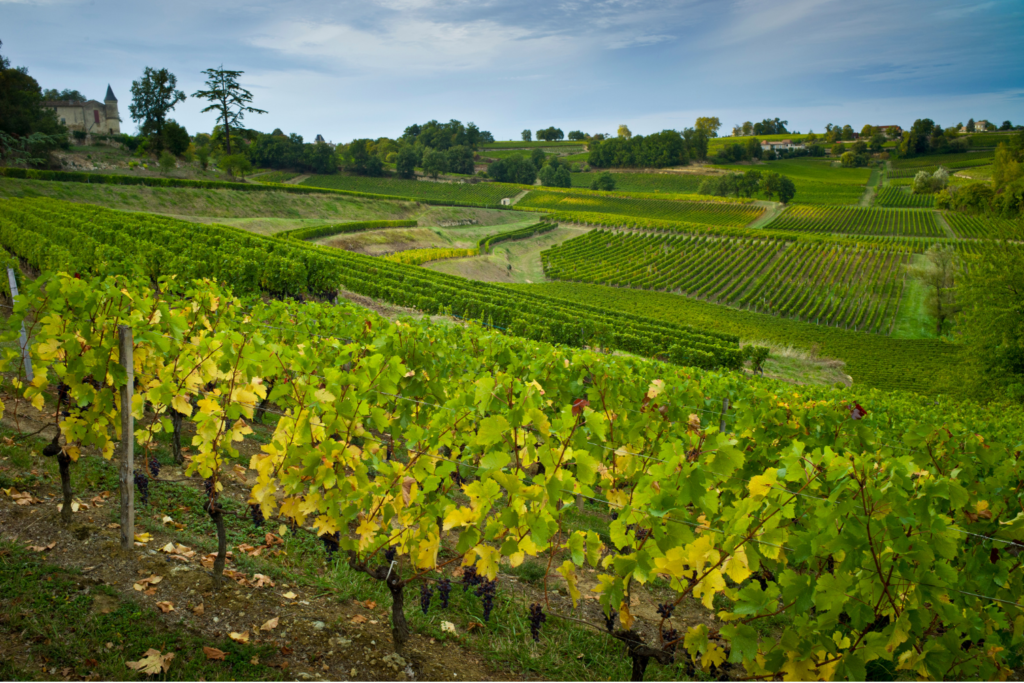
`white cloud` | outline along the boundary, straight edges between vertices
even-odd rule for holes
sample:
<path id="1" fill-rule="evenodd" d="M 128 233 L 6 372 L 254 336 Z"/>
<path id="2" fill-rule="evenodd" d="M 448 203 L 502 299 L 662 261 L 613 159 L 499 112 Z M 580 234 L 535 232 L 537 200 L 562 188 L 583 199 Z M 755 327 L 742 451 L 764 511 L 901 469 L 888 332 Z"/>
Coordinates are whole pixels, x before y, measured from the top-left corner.
<path id="1" fill-rule="evenodd" d="M 675 40 L 676 36 L 664 34 L 642 34 L 623 38 L 615 40 L 607 46 L 611 49 L 620 49 L 632 47 L 647 46 L 671 40 Z"/>
<path id="2" fill-rule="evenodd" d="M 500 62 L 511 67 L 523 66 L 542 59 L 553 51 L 560 52 L 570 49 L 572 40 L 565 37 L 538 35 L 527 29 L 504 25 L 488 20 L 478 20 L 460 23 L 402 18 L 389 24 L 380 32 L 359 29 L 346 24 L 318 24 L 303 22 L 284 22 L 265 27 L 264 33 L 249 40 L 253 45 L 280 51 L 293 56 L 325 58 L 337 62 L 339 67 L 357 67 L 363 69 L 413 72 L 434 71 L 459 71 L 488 67 Z"/>

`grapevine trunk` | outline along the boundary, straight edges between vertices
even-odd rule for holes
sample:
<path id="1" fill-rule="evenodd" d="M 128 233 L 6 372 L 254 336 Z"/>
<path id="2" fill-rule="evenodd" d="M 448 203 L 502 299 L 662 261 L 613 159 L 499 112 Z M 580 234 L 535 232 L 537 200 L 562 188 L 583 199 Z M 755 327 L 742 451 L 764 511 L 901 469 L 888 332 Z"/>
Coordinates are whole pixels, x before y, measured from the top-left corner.
<path id="1" fill-rule="evenodd" d="M 397 574 L 393 574 L 391 578 L 386 582 L 392 597 L 392 629 L 395 653 L 401 655 L 405 645 L 410 635 L 410 630 L 404 614 L 404 586 Z"/>
<path id="2" fill-rule="evenodd" d="M 171 416 L 173 429 L 172 436 L 172 450 L 175 463 L 180 464 L 184 464 L 184 459 L 181 447 L 181 429 L 184 415 L 178 411 L 171 409 Z"/>
<path id="3" fill-rule="evenodd" d="M 61 519 L 66 524 L 70 523 L 72 518 L 72 495 L 70 471 L 71 458 L 62 453 L 58 455 L 58 460 L 63 498 L 63 502 L 61 510 Z"/>
<path id="4" fill-rule="evenodd" d="M 226 560 L 227 541 L 226 532 L 223 516 L 223 510 L 216 501 L 209 501 L 206 506 L 208 513 L 216 526 L 218 543 L 218 548 L 213 569 L 215 589 L 220 589 L 223 583 L 223 572 Z"/>

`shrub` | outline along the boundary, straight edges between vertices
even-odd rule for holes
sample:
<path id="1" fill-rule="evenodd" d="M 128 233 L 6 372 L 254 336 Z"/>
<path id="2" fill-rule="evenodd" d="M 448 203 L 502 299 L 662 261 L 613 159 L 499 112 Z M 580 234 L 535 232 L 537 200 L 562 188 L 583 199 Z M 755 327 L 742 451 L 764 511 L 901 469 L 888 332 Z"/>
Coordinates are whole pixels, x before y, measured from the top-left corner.
<path id="1" fill-rule="evenodd" d="M 177 162 L 175 156 L 170 152 L 165 150 L 161 154 L 158 161 L 161 171 L 166 174 L 169 173 L 175 169 Z"/>
<path id="2" fill-rule="evenodd" d="M 590 189 L 594 190 L 609 191 L 613 191 L 615 188 L 615 181 L 613 176 L 607 172 L 603 172 L 596 177 L 592 183 Z"/>

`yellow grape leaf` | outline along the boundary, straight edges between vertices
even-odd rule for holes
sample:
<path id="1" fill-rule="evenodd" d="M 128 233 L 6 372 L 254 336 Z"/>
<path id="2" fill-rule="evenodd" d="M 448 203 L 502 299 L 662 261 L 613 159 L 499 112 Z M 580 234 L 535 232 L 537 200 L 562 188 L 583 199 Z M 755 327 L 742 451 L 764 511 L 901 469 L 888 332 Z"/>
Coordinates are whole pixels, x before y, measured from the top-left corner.
<path id="1" fill-rule="evenodd" d="M 294 592 L 290 591 L 284 593 L 282 597 L 287 598 L 285 599 L 293 600 L 297 598 L 298 597 Z"/>
<path id="2" fill-rule="evenodd" d="M 814 681 L 819 680 L 817 671 L 813 660 L 809 659 L 801 661 L 794 661 L 793 656 L 800 656 L 797 653 L 789 652 L 789 660 L 782 666 L 783 678 L 784 681 Z"/>
<path id="3" fill-rule="evenodd" d="M 657 569 L 658 573 L 668 574 L 677 579 L 682 578 L 684 571 L 684 565 L 686 565 L 686 553 L 681 547 L 672 547 L 666 553 L 664 557 L 655 558 L 654 562 Z"/>
<path id="4" fill-rule="evenodd" d="M 654 399 L 665 391 L 665 380 L 657 379 L 651 382 L 647 394 L 648 399 Z"/>
<path id="5" fill-rule="evenodd" d="M 620 621 L 624 630 L 630 630 L 635 620 L 629 611 L 628 604 L 624 601 L 620 604 L 619 615 Z"/>
<path id="6" fill-rule="evenodd" d="M 183 414 L 186 417 L 191 417 L 192 413 L 192 406 L 187 397 L 179 395 L 172 398 L 172 408 L 176 411 Z"/>
<path id="7" fill-rule="evenodd" d="M 143 543 L 147 543 L 152 540 L 152 536 L 149 532 L 145 532 L 140 534 L 135 534 L 134 539 L 136 542 Z"/>
<path id="8" fill-rule="evenodd" d="M 426 541 L 421 542 L 414 554 L 417 567 L 423 569 L 432 568 L 436 566 L 437 556 L 439 548 L 440 539 L 437 534 L 431 533 Z"/>
<path id="9" fill-rule="evenodd" d="M 774 470 L 768 470 L 767 474 L 752 476 L 748 486 L 752 498 L 760 498 L 767 495 L 777 480 L 777 476 Z"/>
<path id="10" fill-rule="evenodd" d="M 707 651 L 701 656 L 701 666 L 705 671 L 709 671 L 712 666 L 718 667 L 727 659 L 727 654 L 723 648 L 714 642 L 710 642 Z"/>
<path id="11" fill-rule="evenodd" d="M 707 576 L 696 585 L 693 591 L 695 597 L 702 597 L 702 602 L 707 609 L 713 609 L 713 599 L 716 593 L 725 589 L 726 585 L 723 577 L 720 571 L 716 569 L 709 572 Z"/>
<path id="12" fill-rule="evenodd" d="M 126 661 L 128 667 L 145 674 L 152 675 L 158 675 L 169 670 L 171 660 L 175 657 L 174 653 L 162 654 L 160 651 L 150 648 L 140 660 L 134 662 Z"/>
<path id="13" fill-rule="evenodd" d="M 474 549 L 479 558 L 477 569 L 478 573 L 490 580 L 494 579 L 498 572 L 498 564 L 500 557 L 500 553 L 498 549 L 484 545 L 478 545 Z"/>
<path id="14" fill-rule="evenodd" d="M 470 525 L 474 523 L 478 515 L 471 508 L 463 508 L 455 507 L 446 517 L 443 524 L 443 529 L 447 531 L 454 528 Z"/>
<path id="15" fill-rule="evenodd" d="M 741 583 L 751 574 L 744 546 L 740 546 L 733 551 L 732 555 L 728 557 L 723 567 L 726 574 L 737 584 Z"/>
<path id="16" fill-rule="evenodd" d="M 573 603 L 573 608 L 575 609 L 581 594 L 577 586 L 577 581 L 575 571 L 575 566 L 570 560 L 566 560 L 557 570 L 565 579 L 567 584 L 568 590 Z"/>
<path id="17" fill-rule="evenodd" d="M 44 397 L 42 393 L 38 393 L 30 401 L 32 406 L 38 411 L 42 411 L 45 403 Z"/>
<path id="18" fill-rule="evenodd" d="M 229 632 L 229 638 L 234 641 L 240 643 L 245 644 L 249 642 L 249 634 L 248 630 L 240 633 L 238 632 Z"/>
<path id="19" fill-rule="evenodd" d="M 708 644 L 708 630 L 706 624 L 699 624 L 688 629 L 684 639 L 684 646 L 689 653 L 693 658 L 707 650 Z"/>

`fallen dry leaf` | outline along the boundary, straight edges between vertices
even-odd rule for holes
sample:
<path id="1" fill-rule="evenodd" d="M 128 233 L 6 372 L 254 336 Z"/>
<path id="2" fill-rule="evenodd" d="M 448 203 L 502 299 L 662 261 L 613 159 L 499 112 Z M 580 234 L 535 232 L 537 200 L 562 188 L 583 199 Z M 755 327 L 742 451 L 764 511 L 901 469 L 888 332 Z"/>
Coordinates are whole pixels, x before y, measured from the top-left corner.
<path id="1" fill-rule="evenodd" d="M 234 641 L 245 644 L 249 642 L 249 631 L 238 633 L 240 632 L 233 632 L 229 633 L 229 638 Z"/>
<path id="2" fill-rule="evenodd" d="M 145 532 L 140 534 L 135 534 L 134 540 L 139 543 L 145 544 L 152 540 L 152 536 L 149 532 Z"/>
<path id="3" fill-rule="evenodd" d="M 157 591 L 156 587 L 151 587 L 150 589 L 143 591 L 144 595 L 151 596 L 155 595 Z"/>
<path id="4" fill-rule="evenodd" d="M 357 615 L 353 616 L 349 623 L 356 624 L 361 624 L 367 622 L 367 617 L 358 613 Z"/>
<path id="5" fill-rule="evenodd" d="M 83 663 L 90 668 L 94 668 L 98 665 L 98 661 L 94 659 L 92 659 L 86 658 Z"/>
<path id="6" fill-rule="evenodd" d="M 442 632 L 457 634 L 457 632 L 454 624 L 450 622 L 446 621 L 441 621 L 440 625 Z"/>
<path id="7" fill-rule="evenodd" d="M 204 646 L 203 650 L 208 660 L 225 660 L 226 652 L 213 647 Z"/>
<path id="8" fill-rule="evenodd" d="M 156 602 L 156 605 L 164 614 L 175 610 L 172 602 L 168 601 Z"/>
<path id="9" fill-rule="evenodd" d="M 263 624 L 260 628 L 261 631 L 268 631 L 272 630 L 278 626 L 279 622 L 279 617 L 274 617 Z"/>
<path id="10" fill-rule="evenodd" d="M 201 603 L 193 608 L 192 607 L 192 611 L 195 616 L 202 616 L 205 611 L 204 603 Z"/>
<path id="11" fill-rule="evenodd" d="M 168 670 L 170 666 L 171 660 L 175 657 L 174 653 L 162 654 L 160 651 L 150 648 L 139 661 L 134 662 L 126 661 L 128 667 L 146 674 L 153 675 L 157 675 Z"/>
<path id="12" fill-rule="evenodd" d="M 366 608 L 371 610 L 375 608 L 377 605 L 376 601 L 371 600 L 367 600 L 362 603 Z"/>
<path id="13" fill-rule="evenodd" d="M 268 577 L 264 575 L 260 574 L 254 574 L 255 583 L 253 587 L 258 589 L 267 586 L 274 587 L 275 585 L 273 581 Z"/>
<path id="14" fill-rule="evenodd" d="M 42 552 L 53 549 L 57 542 L 52 542 L 45 546 L 30 546 L 30 549 L 36 552 Z"/>
<path id="15" fill-rule="evenodd" d="M 471 631 L 478 628 L 482 629 L 485 626 L 481 623 L 473 621 L 470 621 L 467 626 L 467 631 Z"/>
<path id="16" fill-rule="evenodd" d="M 294 592 L 290 591 L 289 591 L 285 593 L 284 592 L 283 597 L 287 599 L 292 600 L 296 599 L 298 597 Z"/>
<path id="17" fill-rule="evenodd" d="M 293 650 L 290 648 L 286 646 L 281 646 L 279 649 L 282 655 L 287 656 L 292 654 Z"/>
<path id="18" fill-rule="evenodd" d="M 253 656 L 250 661 L 251 665 L 255 666 L 259 664 L 259 657 L 257 656 Z M 325 665 L 325 669 L 326 671 L 326 667 Z"/>
<path id="19" fill-rule="evenodd" d="M 246 473 L 247 468 L 239 464 L 233 465 L 233 472 L 238 479 L 244 482 L 247 478 Z"/>
<path id="20" fill-rule="evenodd" d="M 82 504 L 78 501 L 73 500 L 71 504 L 71 508 L 73 513 L 78 512 Z M 57 505 L 58 511 L 62 511 L 63 503 L 60 503 Z"/>
<path id="21" fill-rule="evenodd" d="M 174 521 L 170 516 L 164 515 L 161 519 L 160 521 L 164 524 L 173 523 Z"/>
<path id="22" fill-rule="evenodd" d="M 111 523 L 107 525 L 107 528 L 112 529 L 119 529 L 121 524 L 117 523 Z"/>

